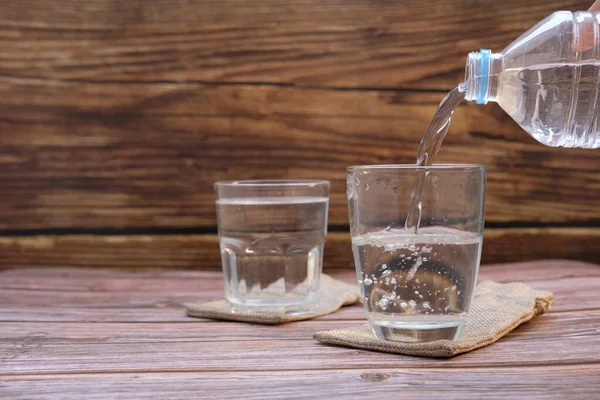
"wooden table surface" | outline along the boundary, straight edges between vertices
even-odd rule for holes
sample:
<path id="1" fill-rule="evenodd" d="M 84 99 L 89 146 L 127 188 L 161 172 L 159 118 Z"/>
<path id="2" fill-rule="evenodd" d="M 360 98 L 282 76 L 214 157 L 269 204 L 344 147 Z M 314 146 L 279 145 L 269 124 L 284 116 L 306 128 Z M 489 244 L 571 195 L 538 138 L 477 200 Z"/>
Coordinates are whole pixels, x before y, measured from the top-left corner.
<path id="1" fill-rule="evenodd" d="M 481 398 L 484 392 L 488 397 L 515 398 L 598 398 L 600 387 L 600 266 L 568 261 L 540 261 L 535 263 L 482 266 L 479 278 L 500 281 L 524 281 L 535 288 L 551 290 L 556 294 L 556 302 L 550 313 L 520 327 L 499 342 L 476 351 L 445 360 L 418 358 L 323 345 L 312 339 L 313 332 L 361 323 L 366 319 L 362 307 L 354 306 L 314 320 L 275 326 L 264 326 L 186 318 L 181 303 L 196 300 L 209 300 L 223 296 L 221 274 L 215 271 L 173 271 L 127 272 L 98 269 L 15 269 L 0 271 L 0 398 L 115 398 L 119 397 L 196 398 L 322 398 L 332 395 L 348 398 L 406 398 L 442 396 L 446 398 Z M 349 282 L 355 279 L 353 271 L 345 270 L 331 274 Z"/>

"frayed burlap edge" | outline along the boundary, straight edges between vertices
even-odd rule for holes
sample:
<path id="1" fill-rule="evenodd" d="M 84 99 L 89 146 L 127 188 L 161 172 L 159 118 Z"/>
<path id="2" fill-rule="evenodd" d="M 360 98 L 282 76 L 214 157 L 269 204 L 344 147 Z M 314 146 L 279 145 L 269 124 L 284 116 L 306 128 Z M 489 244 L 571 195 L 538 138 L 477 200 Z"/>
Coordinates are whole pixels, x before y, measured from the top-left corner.
<path id="1" fill-rule="evenodd" d="M 312 336 L 317 340 L 324 343 L 397 354 L 438 358 L 445 358 L 450 357 L 492 344 L 520 325 L 547 311 L 555 299 L 551 292 L 535 290 L 522 283 L 499 284 L 491 281 L 484 281 L 478 285 L 475 291 L 473 302 L 462 335 L 454 340 L 442 340 L 420 343 L 395 342 L 378 339 L 368 324 L 344 329 L 317 332 Z"/>

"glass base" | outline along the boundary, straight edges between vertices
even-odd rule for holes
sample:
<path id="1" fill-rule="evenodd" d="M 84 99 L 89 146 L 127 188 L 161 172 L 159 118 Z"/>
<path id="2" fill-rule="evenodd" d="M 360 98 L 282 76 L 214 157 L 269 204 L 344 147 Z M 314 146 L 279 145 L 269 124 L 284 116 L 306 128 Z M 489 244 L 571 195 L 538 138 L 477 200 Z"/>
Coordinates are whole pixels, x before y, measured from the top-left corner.
<path id="1" fill-rule="evenodd" d="M 261 301 L 250 301 L 243 303 L 231 301 L 231 299 L 228 299 L 230 306 L 230 311 L 234 313 L 236 312 L 241 313 L 267 313 L 286 314 L 298 316 L 314 313 L 312 312 L 319 308 L 319 299 L 316 295 L 308 301 L 291 303 L 283 303 L 283 304 L 270 301 L 269 302 Z"/>
<path id="2" fill-rule="evenodd" d="M 464 323 L 460 321 L 453 322 L 446 321 L 442 322 L 396 322 L 372 323 L 371 326 L 377 338 L 390 341 L 409 342 L 426 342 L 438 340 L 454 340 L 460 336 Z"/>

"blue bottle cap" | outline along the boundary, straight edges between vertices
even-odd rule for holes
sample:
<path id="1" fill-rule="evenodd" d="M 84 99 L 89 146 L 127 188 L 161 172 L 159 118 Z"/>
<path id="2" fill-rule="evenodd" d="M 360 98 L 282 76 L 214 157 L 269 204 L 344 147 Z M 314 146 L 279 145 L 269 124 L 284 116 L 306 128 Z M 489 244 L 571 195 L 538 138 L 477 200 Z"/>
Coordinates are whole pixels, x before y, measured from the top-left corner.
<path id="1" fill-rule="evenodd" d="M 480 49 L 480 72 L 477 76 L 478 81 L 477 84 L 476 104 L 487 104 L 487 94 L 489 82 L 489 75 L 491 59 L 491 54 L 492 54 L 490 49 Z"/>

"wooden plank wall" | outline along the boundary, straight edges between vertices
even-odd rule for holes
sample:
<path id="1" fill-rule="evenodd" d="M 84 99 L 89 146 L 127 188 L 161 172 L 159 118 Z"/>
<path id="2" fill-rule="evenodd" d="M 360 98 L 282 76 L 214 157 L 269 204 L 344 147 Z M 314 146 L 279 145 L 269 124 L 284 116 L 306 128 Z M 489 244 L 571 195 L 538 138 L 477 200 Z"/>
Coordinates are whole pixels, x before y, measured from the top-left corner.
<path id="1" fill-rule="evenodd" d="M 28 266 L 84 266 L 142 268 L 216 268 L 219 264 L 212 182 L 219 180 L 261 178 L 318 178 L 332 181 L 330 229 L 325 266 L 351 266 L 345 191 L 345 166 L 358 164 L 413 163 L 417 144 L 440 99 L 463 78 L 466 53 L 486 46 L 498 52 L 529 27 L 556 9 L 584 10 L 590 1 L 530 0 L 416 0 L 394 1 L 356 0 L 63 0 L 0 1 L 0 268 Z M 440 162 L 481 163 L 489 167 L 484 263 L 558 257 L 599 262 L 600 216 L 600 152 L 545 148 L 526 135 L 497 105 L 459 107 L 440 155 Z"/>

